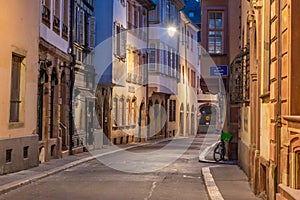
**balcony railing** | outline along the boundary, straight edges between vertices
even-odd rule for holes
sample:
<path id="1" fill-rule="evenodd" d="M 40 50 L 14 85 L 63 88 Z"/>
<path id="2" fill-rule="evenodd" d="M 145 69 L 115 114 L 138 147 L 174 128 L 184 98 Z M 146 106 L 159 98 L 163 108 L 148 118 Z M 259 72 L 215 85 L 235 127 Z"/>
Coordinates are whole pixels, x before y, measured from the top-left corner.
<path id="1" fill-rule="evenodd" d="M 127 82 L 128 82 L 136 84 L 144 85 L 146 83 L 146 79 L 141 75 L 136 74 L 132 73 L 128 73 L 127 76 L 127 80 L 126 78 Z"/>
<path id="2" fill-rule="evenodd" d="M 50 9 L 48 8 L 44 5 L 43 4 L 42 13 L 42 22 L 47 26 L 50 28 Z"/>

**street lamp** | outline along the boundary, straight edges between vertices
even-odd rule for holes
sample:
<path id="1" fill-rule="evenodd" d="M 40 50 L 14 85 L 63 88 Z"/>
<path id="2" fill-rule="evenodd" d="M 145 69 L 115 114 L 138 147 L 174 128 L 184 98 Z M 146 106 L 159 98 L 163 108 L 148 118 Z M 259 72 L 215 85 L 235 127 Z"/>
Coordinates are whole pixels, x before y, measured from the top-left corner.
<path id="1" fill-rule="evenodd" d="M 168 27 L 167 30 L 169 36 L 172 37 L 174 36 L 176 32 L 177 32 L 176 27 L 171 25 L 171 26 Z"/>

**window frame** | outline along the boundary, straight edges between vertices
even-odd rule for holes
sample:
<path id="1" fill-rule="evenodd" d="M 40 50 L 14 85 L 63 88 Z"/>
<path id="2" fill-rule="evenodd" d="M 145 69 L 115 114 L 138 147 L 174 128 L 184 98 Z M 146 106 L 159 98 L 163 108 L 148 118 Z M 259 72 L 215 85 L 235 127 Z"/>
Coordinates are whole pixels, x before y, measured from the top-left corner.
<path id="1" fill-rule="evenodd" d="M 174 100 L 170 99 L 169 102 L 169 122 L 175 122 L 176 120 L 176 100 Z"/>
<path id="2" fill-rule="evenodd" d="M 206 32 L 205 34 L 207 38 L 205 46 L 207 50 L 207 52 L 211 55 L 226 55 L 227 49 L 227 45 L 226 41 L 227 35 L 227 7 L 223 7 L 222 6 L 218 7 L 206 7 L 204 13 L 206 25 Z M 222 33 L 222 38 L 221 43 L 222 41 L 221 48 L 222 48 L 221 52 L 216 52 L 216 46 L 214 45 L 215 47 L 213 52 L 209 50 L 209 32 L 213 32 L 213 31 Z M 218 28 L 213 29 L 209 28 L 209 13 L 214 13 L 212 12 L 222 13 L 222 25 L 221 29 L 216 29 Z"/>
<path id="3" fill-rule="evenodd" d="M 14 48 L 14 49 L 11 55 L 11 64 L 10 79 L 11 77 L 10 86 L 10 108 L 8 119 L 9 124 L 9 128 L 19 128 L 24 126 L 24 108 L 23 104 L 24 104 L 24 89 L 25 83 L 24 85 L 25 72 L 26 52 L 20 49 Z M 15 91 L 16 90 L 11 87 L 13 87 L 12 83 L 13 77 L 13 58 L 14 56 L 21 60 L 19 64 L 18 62 L 19 67 L 19 71 L 18 73 L 19 79 L 17 85 L 18 83 L 18 100 L 12 100 L 13 91 Z M 18 101 L 18 113 L 17 120 L 12 120 L 12 116 L 11 115 L 12 109 L 11 105 L 12 101 Z"/>

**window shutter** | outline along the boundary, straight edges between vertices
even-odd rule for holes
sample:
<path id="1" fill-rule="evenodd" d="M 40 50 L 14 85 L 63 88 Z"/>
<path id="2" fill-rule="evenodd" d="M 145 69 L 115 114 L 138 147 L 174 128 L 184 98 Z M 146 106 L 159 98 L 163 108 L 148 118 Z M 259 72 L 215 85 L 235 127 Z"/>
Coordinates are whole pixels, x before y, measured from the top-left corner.
<path id="1" fill-rule="evenodd" d="M 89 27 L 88 31 L 89 29 L 88 38 L 88 47 L 92 49 L 95 47 L 95 17 L 89 17 Z"/>
<path id="2" fill-rule="evenodd" d="M 117 37 L 116 38 L 117 29 L 116 31 L 117 27 L 117 22 L 115 22 L 113 23 L 112 36 L 112 40 L 113 48 L 113 52 L 116 56 L 117 50 L 117 46 L 116 48 L 117 45 L 117 41 L 116 43 Z"/>
<path id="3" fill-rule="evenodd" d="M 79 15 L 79 43 L 82 45 L 84 45 L 84 11 L 82 10 L 80 10 Z"/>
<path id="4" fill-rule="evenodd" d="M 120 49 L 120 57 L 122 58 L 126 58 L 126 48 L 127 40 L 127 36 L 126 32 L 127 33 L 126 29 L 122 26 L 121 27 L 121 34 L 120 32 L 121 36 L 121 39 L 120 46 L 121 44 Z"/>

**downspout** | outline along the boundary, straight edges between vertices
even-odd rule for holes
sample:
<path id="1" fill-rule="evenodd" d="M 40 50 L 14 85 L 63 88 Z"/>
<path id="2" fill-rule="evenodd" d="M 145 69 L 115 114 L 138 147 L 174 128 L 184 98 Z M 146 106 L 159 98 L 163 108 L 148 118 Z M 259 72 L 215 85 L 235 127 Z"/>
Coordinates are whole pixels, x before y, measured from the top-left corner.
<path id="1" fill-rule="evenodd" d="M 70 26 L 69 37 L 69 50 L 68 50 L 71 56 L 70 71 L 70 83 L 69 110 L 69 154 L 71 155 L 73 154 L 72 149 L 74 145 L 73 142 L 73 134 L 74 130 L 73 123 L 73 104 L 72 100 L 73 96 L 73 90 L 75 78 L 74 70 L 75 64 L 74 43 L 73 45 L 73 28 L 74 10 L 74 0 L 70 0 L 70 23 L 69 28 Z"/>
<path id="2" fill-rule="evenodd" d="M 146 79 L 145 83 L 146 91 L 146 106 L 145 104 L 146 110 L 146 131 L 145 140 L 146 142 L 148 138 L 150 135 L 149 131 L 149 127 L 150 129 L 149 124 L 150 119 L 149 114 L 149 96 L 148 98 L 149 92 L 148 77 L 149 59 L 149 51 L 148 53 L 149 47 L 149 24 L 150 26 L 149 19 L 149 13 L 150 11 L 155 9 L 156 7 L 156 5 L 153 6 L 147 9 L 147 24 L 146 26 L 147 30 L 146 47 L 146 53 L 147 63 L 146 70 L 143 70 L 147 73 L 145 75 Z"/>
<path id="3" fill-rule="evenodd" d="M 280 158 L 281 138 L 281 126 L 282 128 L 281 119 L 281 106 L 282 102 L 281 95 L 281 89 L 282 85 L 281 81 L 282 73 L 282 5 L 281 1 L 278 1 L 279 5 L 278 4 L 279 10 L 279 24 L 278 31 L 279 29 L 278 44 L 278 86 L 277 90 L 278 94 L 277 101 L 277 108 L 276 127 L 276 140 L 277 138 L 276 144 L 277 142 L 276 148 L 277 152 L 276 167 L 275 189 L 275 193 L 277 193 L 278 189 L 278 185 L 280 184 L 280 169 L 281 171 L 280 162 Z"/>
<path id="4" fill-rule="evenodd" d="M 187 55 L 187 25 L 191 22 L 189 21 L 184 23 L 185 27 L 184 25 L 185 30 L 184 35 L 185 33 L 185 43 L 184 41 L 185 45 L 185 58 L 184 56 L 185 62 L 185 74 L 188 75 L 189 75 L 188 71 L 188 67 L 187 64 L 188 66 Z M 188 112 L 187 107 L 187 99 L 188 91 L 187 93 L 188 88 L 188 84 L 189 76 L 185 81 L 185 107 L 184 109 L 186 110 L 185 117 L 186 124 L 184 132 L 186 130 L 190 130 L 186 127 L 189 126 L 187 123 Z M 187 132 L 186 134 L 188 134 Z"/>

